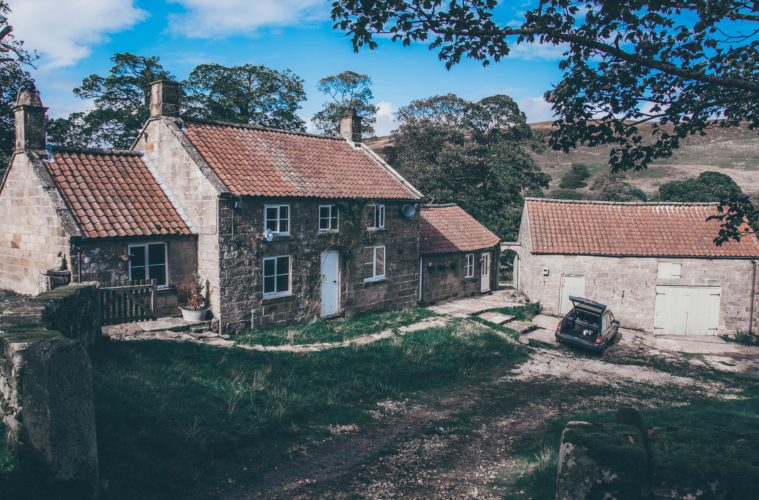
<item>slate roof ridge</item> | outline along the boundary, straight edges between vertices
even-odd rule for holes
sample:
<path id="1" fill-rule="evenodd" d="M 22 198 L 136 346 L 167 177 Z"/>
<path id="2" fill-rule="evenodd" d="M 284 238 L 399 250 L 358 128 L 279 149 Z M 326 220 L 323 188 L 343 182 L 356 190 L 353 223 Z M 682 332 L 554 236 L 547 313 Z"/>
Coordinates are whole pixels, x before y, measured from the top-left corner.
<path id="1" fill-rule="evenodd" d="M 719 202 L 684 202 L 662 201 L 652 201 L 648 202 L 640 201 L 628 201 L 624 202 L 620 201 L 590 200 L 575 200 L 548 198 L 528 197 L 524 197 L 525 202 L 533 201 L 562 204 L 583 204 L 606 205 L 629 206 L 715 206 L 719 205 Z"/>
<path id="2" fill-rule="evenodd" d="M 342 137 L 336 137 L 304 132 L 293 131 L 262 126 L 258 125 L 231 122 L 216 120 L 192 118 L 190 117 L 182 117 L 182 121 L 195 123 L 205 125 L 224 127 L 229 127 L 245 129 L 256 131 L 278 133 L 333 141 L 346 142 L 346 140 Z"/>
<path id="3" fill-rule="evenodd" d="M 119 156 L 129 156 L 142 157 L 143 153 L 138 151 L 102 148 L 87 148 L 64 146 L 51 146 L 52 151 L 56 152 L 76 154 L 110 155 Z"/>

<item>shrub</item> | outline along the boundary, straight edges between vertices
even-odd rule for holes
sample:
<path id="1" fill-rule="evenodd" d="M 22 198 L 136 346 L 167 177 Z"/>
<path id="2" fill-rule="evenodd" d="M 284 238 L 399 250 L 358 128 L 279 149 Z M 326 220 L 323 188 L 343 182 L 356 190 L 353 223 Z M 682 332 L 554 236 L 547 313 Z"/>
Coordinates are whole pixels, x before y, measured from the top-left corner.
<path id="1" fill-rule="evenodd" d="M 576 191 L 572 189 L 555 189 L 548 194 L 550 198 L 558 199 L 571 200 L 581 200 L 585 198 L 581 192 Z"/>
<path id="2" fill-rule="evenodd" d="M 559 185 L 560 188 L 569 189 L 575 189 L 582 188 L 587 186 L 586 180 L 590 177 L 590 172 L 588 168 L 585 164 L 577 163 L 571 165 L 571 169 L 563 175 Z"/>

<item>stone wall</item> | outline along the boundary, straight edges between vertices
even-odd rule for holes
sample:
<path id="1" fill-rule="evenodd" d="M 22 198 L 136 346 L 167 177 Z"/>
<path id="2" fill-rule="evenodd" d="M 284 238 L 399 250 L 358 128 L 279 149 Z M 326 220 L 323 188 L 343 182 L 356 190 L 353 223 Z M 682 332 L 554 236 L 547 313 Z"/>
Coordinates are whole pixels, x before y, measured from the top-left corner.
<path id="1" fill-rule="evenodd" d="M 748 330 L 751 291 L 752 263 L 747 260 L 711 259 L 689 259 L 548 255 L 534 255 L 530 253 L 531 243 L 523 222 L 518 248 L 514 247 L 519 256 L 518 273 L 518 288 L 534 302 L 540 302 L 545 312 L 552 314 L 559 314 L 561 282 L 562 275 L 585 275 L 585 297 L 608 305 L 625 327 L 653 332 L 656 294 L 656 285 L 721 286 L 719 333 L 730 333 Z M 681 264 L 681 278 L 673 280 L 662 280 L 658 278 L 658 262 L 672 262 Z M 755 303 L 754 312 L 754 327 L 759 326 L 759 308 Z M 544 269 L 548 269 L 548 276 L 544 275 Z M 755 288 L 759 292 L 759 281 Z"/>
<path id="2" fill-rule="evenodd" d="M 94 281 L 100 283 L 127 281 L 129 277 L 128 262 L 120 258 L 129 253 L 128 247 L 132 244 L 165 243 L 167 247 L 168 265 L 168 286 L 157 291 L 156 308 L 158 316 L 177 314 L 181 286 L 190 280 L 198 265 L 196 236 L 191 237 L 157 237 L 146 239 L 135 238 L 115 240 L 81 241 L 71 245 L 72 269 L 74 280 L 84 282 Z"/>
<path id="3" fill-rule="evenodd" d="M 134 149 L 144 152 L 144 159 L 151 170 L 197 235 L 197 270 L 210 285 L 210 307 L 217 318 L 220 313 L 218 224 L 218 195 L 222 186 L 212 184 L 204 174 L 200 166 L 204 163 L 200 155 L 189 154 L 195 150 L 177 127 L 175 119 L 165 117 L 158 119 L 151 119 L 138 139 Z"/>
<path id="4" fill-rule="evenodd" d="M 418 297 L 418 214 L 408 220 L 401 215 L 401 203 L 386 203 L 385 230 L 368 230 L 368 210 L 365 202 L 334 202 L 340 206 L 339 232 L 322 234 L 318 230 L 318 206 L 330 201 L 306 200 L 278 200 L 277 203 L 290 203 L 291 236 L 278 236 L 270 243 L 263 238 L 265 199 L 245 198 L 235 209 L 236 199 L 225 199 L 220 204 L 221 323 L 229 331 L 269 325 L 291 323 L 320 315 L 321 253 L 326 250 L 340 251 L 341 267 L 340 307 L 347 314 L 414 306 Z M 263 298 L 262 267 L 264 257 L 290 255 L 292 260 L 292 294 L 285 297 Z M 370 274 L 370 248 L 376 245 L 386 245 L 386 280 L 365 283 Z"/>
<path id="5" fill-rule="evenodd" d="M 14 155 L 10 170 L 0 193 L 0 274 L 0 289 L 7 289 L 26 294 L 35 294 L 45 290 L 45 281 L 42 275 L 46 270 L 55 267 L 58 253 L 62 252 L 69 263 L 68 246 L 68 238 L 49 193 L 44 187 L 35 169 L 35 165 L 26 153 L 18 153 Z"/>
<path id="6" fill-rule="evenodd" d="M 92 336 L 90 329 L 96 327 L 99 316 L 85 305 L 95 291 L 93 285 L 85 286 L 81 285 L 61 288 L 32 299 L 5 293 L 0 301 L 0 407 L 7 434 L 6 439 L 19 454 L 37 462 L 56 485 L 55 489 L 65 498 L 91 498 L 98 494 L 98 465 L 91 367 L 84 345 Z M 64 332 L 49 329 L 56 325 Z"/>
<path id="7" fill-rule="evenodd" d="M 481 255 L 484 251 L 480 250 L 475 252 L 467 252 L 451 254 L 423 255 L 422 298 L 423 303 L 433 303 L 455 297 L 463 297 L 476 295 L 481 293 Z M 491 290 L 495 290 L 495 274 L 497 270 L 497 250 L 491 250 Z M 466 254 L 474 254 L 474 273 L 472 277 L 466 277 Z"/>

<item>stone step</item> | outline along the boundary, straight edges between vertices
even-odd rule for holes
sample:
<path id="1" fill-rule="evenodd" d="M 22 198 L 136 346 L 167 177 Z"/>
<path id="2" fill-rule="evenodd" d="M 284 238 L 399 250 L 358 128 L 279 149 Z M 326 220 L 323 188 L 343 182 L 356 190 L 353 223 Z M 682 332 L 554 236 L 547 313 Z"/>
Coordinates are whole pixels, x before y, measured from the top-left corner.
<path id="1" fill-rule="evenodd" d="M 513 320 L 504 325 L 513 330 L 517 331 L 520 335 L 523 334 L 528 333 L 538 328 L 538 325 L 532 322 L 516 320 Z"/>
<path id="2" fill-rule="evenodd" d="M 483 319 L 492 323 L 501 325 L 513 320 L 515 318 L 512 316 L 503 314 L 497 312 L 490 311 L 479 314 L 478 316 Z"/>
<path id="3" fill-rule="evenodd" d="M 211 320 L 207 321 L 203 321 L 195 323 L 189 325 L 189 331 L 192 333 L 202 333 L 211 330 Z"/>

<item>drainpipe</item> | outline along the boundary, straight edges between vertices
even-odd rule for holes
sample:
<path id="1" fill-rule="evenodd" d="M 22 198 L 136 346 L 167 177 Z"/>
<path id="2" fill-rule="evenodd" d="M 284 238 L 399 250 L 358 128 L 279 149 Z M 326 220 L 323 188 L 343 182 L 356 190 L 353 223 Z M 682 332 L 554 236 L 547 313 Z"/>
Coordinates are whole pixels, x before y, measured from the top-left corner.
<path id="1" fill-rule="evenodd" d="M 424 257 L 420 256 L 419 262 L 419 302 L 422 302 L 423 298 L 423 258 Z"/>
<path id="2" fill-rule="evenodd" d="M 751 260 L 752 268 L 752 276 L 751 289 L 750 304 L 749 323 L 748 332 L 750 335 L 753 334 L 753 327 L 754 315 L 756 296 L 756 282 L 757 264 L 756 260 Z"/>

